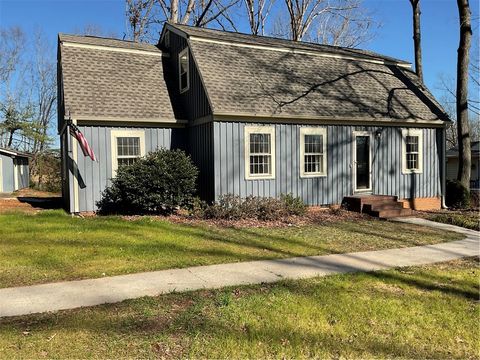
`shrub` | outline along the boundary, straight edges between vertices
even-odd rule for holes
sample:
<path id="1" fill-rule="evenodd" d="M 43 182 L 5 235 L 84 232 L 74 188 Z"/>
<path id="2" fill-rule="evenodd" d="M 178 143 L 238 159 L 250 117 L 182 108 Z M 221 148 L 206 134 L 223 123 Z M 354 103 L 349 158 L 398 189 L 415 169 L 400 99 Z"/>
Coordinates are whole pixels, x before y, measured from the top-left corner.
<path id="1" fill-rule="evenodd" d="M 305 214 L 307 210 L 307 206 L 300 198 L 296 197 L 295 197 L 291 194 L 281 194 L 281 200 L 282 200 L 287 211 L 290 215 L 296 215 L 300 216 Z"/>
<path id="2" fill-rule="evenodd" d="M 97 204 L 100 214 L 162 214 L 167 215 L 171 214 L 180 207 L 191 206 L 196 188 L 196 182 L 198 171 L 189 158 L 183 151 L 162 149 L 151 153 L 129 166 L 120 167 L 117 171 L 117 175 L 112 181 L 112 185 L 103 192 L 102 198 Z"/>
<path id="3" fill-rule="evenodd" d="M 231 194 L 221 195 L 217 202 L 204 208 L 203 212 L 197 211 L 196 214 L 201 214 L 204 218 L 211 219 L 239 220 L 242 219 L 256 219 L 264 221 L 269 221 L 281 219 L 282 217 L 294 215 L 301 215 L 305 214 L 307 208 L 301 199 L 293 197 L 291 194 L 285 195 L 282 194 L 279 199 L 275 198 L 269 198 L 249 196 L 243 199 L 236 195 Z"/>
<path id="4" fill-rule="evenodd" d="M 468 208 L 470 205 L 470 194 L 469 189 L 465 188 L 459 181 L 455 180 L 454 181 L 448 180 L 446 186 L 446 205 L 453 208 Z"/>

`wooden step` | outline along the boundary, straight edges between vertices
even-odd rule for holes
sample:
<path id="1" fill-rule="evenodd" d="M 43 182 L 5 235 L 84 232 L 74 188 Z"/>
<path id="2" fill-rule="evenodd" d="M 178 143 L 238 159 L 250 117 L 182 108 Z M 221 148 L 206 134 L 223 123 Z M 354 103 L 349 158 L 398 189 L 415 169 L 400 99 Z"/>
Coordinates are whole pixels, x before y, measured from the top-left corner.
<path id="1" fill-rule="evenodd" d="M 389 202 L 387 203 L 379 203 L 365 204 L 363 207 L 363 212 L 367 213 L 371 213 L 373 211 L 392 210 L 399 209 L 403 209 L 403 204 L 399 202 Z"/>
<path id="2" fill-rule="evenodd" d="M 412 215 L 412 211 L 411 209 L 407 209 L 401 208 L 403 209 L 390 209 L 386 210 L 372 211 L 371 214 L 373 216 L 385 219 L 390 218 L 396 217 L 400 217 Z"/>
<path id="3" fill-rule="evenodd" d="M 344 198 L 343 204 L 348 210 L 365 213 L 375 217 L 384 218 L 407 216 L 412 214 L 412 210 L 403 208 L 403 203 L 398 201 L 398 196 L 378 195 L 363 195 L 361 196 L 352 196 Z"/>

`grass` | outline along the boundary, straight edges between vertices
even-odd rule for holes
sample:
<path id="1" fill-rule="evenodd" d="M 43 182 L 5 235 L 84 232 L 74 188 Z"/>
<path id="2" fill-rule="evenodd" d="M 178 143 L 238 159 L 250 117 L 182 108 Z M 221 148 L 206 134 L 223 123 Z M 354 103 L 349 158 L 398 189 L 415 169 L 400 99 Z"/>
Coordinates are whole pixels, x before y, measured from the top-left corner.
<path id="1" fill-rule="evenodd" d="M 414 246 L 456 240 L 463 237 L 458 234 L 405 224 L 373 220 L 344 221 L 322 225 L 279 228 L 224 228 L 199 224 L 191 225 L 179 224 L 145 217 L 138 220 L 130 221 L 115 217 L 73 218 L 60 211 L 45 211 L 38 214 L 12 214 L 0 215 L 0 287 L 7 287 L 73 279 L 92 278 L 145 271 L 232 262 L 359 251 Z"/>
<path id="2" fill-rule="evenodd" d="M 462 227 L 473 230 L 480 231 L 480 214 L 478 210 L 476 211 L 449 211 L 430 214 L 427 215 L 427 219 L 438 222 L 448 224 L 454 225 Z"/>
<path id="3" fill-rule="evenodd" d="M 371 273 L 350 274 L 296 281 L 286 281 L 276 284 L 229 288 L 220 290 L 203 291 L 127 301 L 119 304 L 0 320 L 0 352 L 4 358 L 228 358 L 447 358 L 480 358 L 478 327 L 480 313 L 479 294 L 479 259 L 469 258 L 440 264 Z"/>

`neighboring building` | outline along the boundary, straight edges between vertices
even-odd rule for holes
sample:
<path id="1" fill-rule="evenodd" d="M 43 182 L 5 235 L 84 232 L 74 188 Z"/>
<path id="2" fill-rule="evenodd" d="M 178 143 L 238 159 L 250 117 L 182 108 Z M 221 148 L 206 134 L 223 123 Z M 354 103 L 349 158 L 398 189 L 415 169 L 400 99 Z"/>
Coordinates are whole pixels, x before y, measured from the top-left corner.
<path id="1" fill-rule="evenodd" d="M 473 141 L 471 144 L 471 159 L 472 163 L 471 168 L 471 176 L 470 187 L 473 189 L 480 189 L 480 141 Z M 458 147 L 453 147 L 447 151 L 446 156 L 447 161 L 446 170 L 446 176 L 448 180 L 455 180 L 458 174 L 459 158 Z"/>
<path id="2" fill-rule="evenodd" d="M 24 188 L 29 187 L 29 165 L 28 156 L 13 150 L 0 148 L 0 193 L 9 193 Z"/>
<path id="3" fill-rule="evenodd" d="M 160 147 L 186 149 L 199 169 L 199 192 L 202 198 L 211 201 L 226 193 L 275 197 L 283 193 L 291 193 L 311 205 L 340 204 L 345 196 L 356 194 L 375 194 L 394 195 L 402 199 L 415 199 L 414 205 L 419 208 L 440 208 L 443 189 L 445 124 L 449 120 L 436 100 L 412 71 L 409 63 L 366 51 L 166 24 L 157 46 L 86 36 L 59 35 L 58 53 L 59 131 L 61 139 L 63 192 L 66 208 L 71 212 L 95 211 L 97 202 L 119 165 L 132 163 L 136 158 Z M 82 131 L 96 154 L 97 163 L 83 156 L 77 143 L 67 131 L 68 118 Z"/>

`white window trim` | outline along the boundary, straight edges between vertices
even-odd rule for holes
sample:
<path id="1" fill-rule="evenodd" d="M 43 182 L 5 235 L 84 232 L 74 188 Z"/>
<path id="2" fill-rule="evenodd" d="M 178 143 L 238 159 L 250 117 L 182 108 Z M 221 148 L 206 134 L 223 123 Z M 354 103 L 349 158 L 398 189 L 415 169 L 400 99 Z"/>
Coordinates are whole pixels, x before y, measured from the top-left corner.
<path id="1" fill-rule="evenodd" d="M 302 178 L 323 177 L 327 176 L 327 129 L 318 127 L 301 127 L 300 130 L 300 177 Z M 305 172 L 305 135 L 319 135 L 323 136 L 323 172 Z"/>
<path id="2" fill-rule="evenodd" d="M 178 58 L 178 77 L 179 89 L 180 93 L 183 93 L 189 90 L 190 81 L 189 66 L 189 51 L 188 47 L 187 47 L 179 53 Z M 187 85 L 186 87 L 182 89 L 181 84 L 181 57 L 186 54 L 187 56 L 186 55 L 187 63 L 187 69 L 186 73 L 187 77 Z"/>
<path id="3" fill-rule="evenodd" d="M 275 154 L 276 150 L 275 139 L 275 126 L 245 126 L 244 131 L 244 144 L 245 176 L 245 180 L 275 179 L 275 165 L 276 159 Z M 250 134 L 253 133 L 270 134 L 271 144 L 271 174 L 250 174 Z"/>
<path id="4" fill-rule="evenodd" d="M 139 157 L 145 156 L 145 132 L 142 130 L 111 130 L 111 152 L 112 174 L 112 178 L 116 176 L 116 172 L 118 168 L 118 157 L 117 138 L 122 137 L 138 137 L 140 141 L 140 153 Z"/>
<path id="5" fill-rule="evenodd" d="M 420 129 L 403 129 L 402 132 L 402 174 L 423 173 L 423 131 Z M 407 164 L 406 141 L 406 136 L 418 136 L 418 169 L 407 169 Z"/>

